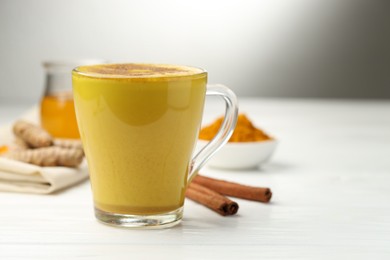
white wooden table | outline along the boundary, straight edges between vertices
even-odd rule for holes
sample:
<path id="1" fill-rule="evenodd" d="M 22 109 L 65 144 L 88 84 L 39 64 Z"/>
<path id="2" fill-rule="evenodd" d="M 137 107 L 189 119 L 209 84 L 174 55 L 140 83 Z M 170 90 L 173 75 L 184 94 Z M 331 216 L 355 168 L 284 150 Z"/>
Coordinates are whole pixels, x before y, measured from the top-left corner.
<path id="1" fill-rule="evenodd" d="M 281 142 L 270 163 L 258 170 L 246 171 L 227 171 L 205 168 L 202 174 L 247 184 L 271 187 L 274 196 L 270 205 L 236 199 L 240 206 L 238 216 L 222 217 L 206 208 L 191 201 L 186 201 L 184 221 L 173 229 L 153 230 L 129 230 L 110 227 L 97 222 L 93 215 L 91 192 L 88 181 L 57 194 L 47 196 L 9 193 L 0 193 L 0 259 L 248 259 L 390 259 L 390 102 L 356 101 L 286 100 L 240 99 L 240 108 L 259 126 L 276 136 Z M 14 118 L 27 107 L 14 105 L 0 104 L 0 123 L 4 124 Z M 216 110 L 216 102 L 206 107 L 205 121 L 209 121 L 222 112 L 221 108 Z"/>

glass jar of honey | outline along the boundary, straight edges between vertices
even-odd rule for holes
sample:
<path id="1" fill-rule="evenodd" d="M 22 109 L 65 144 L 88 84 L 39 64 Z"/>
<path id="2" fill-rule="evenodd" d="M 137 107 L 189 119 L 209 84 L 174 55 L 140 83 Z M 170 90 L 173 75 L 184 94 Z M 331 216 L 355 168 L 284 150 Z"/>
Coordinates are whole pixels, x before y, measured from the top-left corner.
<path id="1" fill-rule="evenodd" d="M 44 94 L 40 104 L 40 110 L 41 126 L 49 132 L 52 136 L 60 138 L 67 138 L 76 139 L 80 138 L 76 118 L 72 91 L 71 72 L 74 67 L 81 65 L 104 63 L 100 61 L 51 61 L 49 62 L 44 62 L 43 65 L 46 74 Z"/>

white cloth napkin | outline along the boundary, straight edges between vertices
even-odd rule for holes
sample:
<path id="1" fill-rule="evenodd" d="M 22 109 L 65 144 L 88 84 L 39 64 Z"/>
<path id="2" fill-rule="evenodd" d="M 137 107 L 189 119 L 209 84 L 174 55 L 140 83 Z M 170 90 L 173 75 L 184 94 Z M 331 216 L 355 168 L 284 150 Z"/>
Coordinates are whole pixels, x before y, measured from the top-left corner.
<path id="1" fill-rule="evenodd" d="M 22 192 L 27 193 L 48 194 L 74 185 L 88 178 L 89 175 L 87 165 L 85 161 L 77 168 L 59 167 L 41 167 L 34 165 L 5 158 L 0 158 L 0 191 Z M 0 145 L 8 145 L 13 142 L 12 125 L 7 125 L 0 128 Z M 26 112 L 21 118 L 25 119 L 31 122 L 38 122 L 38 108 L 34 108 Z"/>

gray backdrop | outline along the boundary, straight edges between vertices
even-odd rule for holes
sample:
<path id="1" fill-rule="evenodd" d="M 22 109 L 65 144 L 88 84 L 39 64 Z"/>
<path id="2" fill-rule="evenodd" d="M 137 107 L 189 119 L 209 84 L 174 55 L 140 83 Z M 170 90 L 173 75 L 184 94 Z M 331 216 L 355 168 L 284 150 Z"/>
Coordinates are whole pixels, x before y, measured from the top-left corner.
<path id="1" fill-rule="evenodd" d="M 209 83 L 225 83 L 240 96 L 284 97 L 390 98 L 390 1 L 362 0 L 288 0 L 235 1 L 231 0 L 215 1 L 203 0 L 191 1 L 169 0 L 165 1 L 87 0 L 71 0 L 63 1 L 41 0 L 30 1 L 14 0 L 0 0 L 0 100 L 38 100 L 42 93 L 44 78 L 41 62 L 45 60 L 96 58 L 117 62 L 151 62 L 184 64 L 202 67 L 209 70 Z"/>

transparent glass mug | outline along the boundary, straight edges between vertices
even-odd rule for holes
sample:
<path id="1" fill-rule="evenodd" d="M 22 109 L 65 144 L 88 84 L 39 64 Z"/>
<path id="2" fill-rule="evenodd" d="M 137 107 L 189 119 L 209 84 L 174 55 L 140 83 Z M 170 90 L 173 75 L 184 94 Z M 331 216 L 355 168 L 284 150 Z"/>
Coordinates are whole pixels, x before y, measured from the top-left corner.
<path id="1" fill-rule="evenodd" d="M 104 64 L 92 66 L 81 66 L 73 69 L 73 89 L 77 121 L 89 168 L 96 218 L 104 223 L 118 226 L 139 228 L 156 227 L 169 227 L 181 222 L 186 188 L 193 177 L 212 155 L 227 142 L 233 131 L 237 120 L 237 103 L 235 94 L 223 85 L 207 86 L 207 72 L 201 69 L 185 66 L 146 64 Z M 201 123 L 206 95 L 221 96 L 226 102 L 225 117 L 221 128 L 213 140 L 192 158 Z"/>

